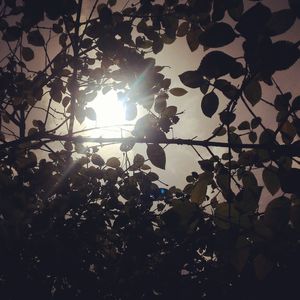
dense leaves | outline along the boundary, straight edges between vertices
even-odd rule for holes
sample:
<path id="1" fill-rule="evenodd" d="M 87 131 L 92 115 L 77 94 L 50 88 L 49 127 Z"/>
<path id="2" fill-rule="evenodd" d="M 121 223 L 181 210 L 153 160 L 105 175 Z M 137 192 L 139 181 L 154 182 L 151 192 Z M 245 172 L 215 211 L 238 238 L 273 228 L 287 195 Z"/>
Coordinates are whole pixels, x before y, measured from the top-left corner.
<path id="1" fill-rule="evenodd" d="M 300 6 L 298 0 L 290 0 L 279 5 L 276 1 L 168 0 L 117 1 L 3 0 L 0 5 L 0 297 L 4 299 L 108 299 L 115 300 L 144 299 L 245 299 L 252 300 L 297 298 L 300 263 L 299 255 L 300 213 L 300 172 L 299 168 L 300 104 L 296 81 L 299 69 L 299 30 Z M 102 125 L 101 113 L 112 103 L 110 95 L 117 96 L 128 122 L 119 119 L 116 126 Z M 185 70 L 185 62 L 192 66 Z"/>

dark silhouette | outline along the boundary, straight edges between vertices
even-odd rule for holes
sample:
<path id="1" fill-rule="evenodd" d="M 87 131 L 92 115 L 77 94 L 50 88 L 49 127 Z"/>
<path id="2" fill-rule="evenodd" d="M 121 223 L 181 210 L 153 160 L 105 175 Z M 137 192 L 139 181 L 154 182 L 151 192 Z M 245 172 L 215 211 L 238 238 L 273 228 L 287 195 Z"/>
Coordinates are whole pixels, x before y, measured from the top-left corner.
<path id="1" fill-rule="evenodd" d="M 281 71 L 288 74 L 299 58 L 299 43 L 289 38 L 289 30 L 299 25 L 300 1 L 290 0 L 286 9 L 277 10 L 266 6 L 263 1 L 221 0 L 156 1 L 146 0 L 132 2 L 109 0 L 104 4 L 98 1 L 68 0 L 2 0 L 0 4 L 1 55 L 0 74 L 0 299 L 90 299 L 124 300 L 141 299 L 243 299 L 247 300 L 297 298 L 300 263 L 300 142 L 300 96 L 282 90 L 274 75 Z M 96 112 L 88 105 L 100 91 L 104 94 L 112 90 L 117 91 L 126 108 L 126 119 L 136 120 L 138 106 L 144 107 L 149 113 L 137 119 L 131 136 L 124 138 L 89 137 L 75 127 L 86 119 L 96 120 Z M 189 88 L 199 89 L 202 113 L 198 119 L 211 118 L 217 128 L 204 140 L 171 137 L 170 131 L 180 120 L 181 112 L 172 103 L 172 97 L 183 97 Z M 174 187 L 166 188 L 150 166 L 165 169 L 167 158 L 163 147 L 168 144 L 187 145 L 194 148 L 200 168 L 186 177 L 187 184 L 183 190 Z M 180 38 L 185 38 L 191 52 L 203 47 L 202 57 L 193 69 L 177 75 L 187 88 L 171 86 L 171 80 L 163 75 L 164 67 L 156 65 L 155 57 L 164 47 Z M 104 160 L 99 153 L 99 148 L 112 143 L 119 143 L 124 162 L 115 157 Z M 145 144 L 147 158 L 138 153 L 131 160 L 128 153 L 136 143 Z M 209 153 L 210 158 L 202 159 L 201 148 Z M 214 153 L 216 146 L 224 150 L 220 157 Z M 262 114 L 260 105 L 268 107 L 268 115 Z M 268 204 L 260 210 L 263 200 Z"/>

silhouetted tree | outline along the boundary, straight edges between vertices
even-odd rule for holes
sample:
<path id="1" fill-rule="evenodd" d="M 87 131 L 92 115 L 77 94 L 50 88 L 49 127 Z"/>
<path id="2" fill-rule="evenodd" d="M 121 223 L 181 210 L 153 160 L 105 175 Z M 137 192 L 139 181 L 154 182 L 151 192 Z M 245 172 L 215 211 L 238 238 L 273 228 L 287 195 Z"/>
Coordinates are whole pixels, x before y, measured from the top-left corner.
<path id="1" fill-rule="evenodd" d="M 299 27 L 300 1 L 290 0 L 286 8 L 277 11 L 258 1 L 226 0 L 167 0 L 163 1 L 143 0 L 131 4 L 127 1 L 39 0 L 1 0 L 0 5 L 1 55 L 0 74 L 0 294 L 3 299 L 267 299 L 283 299 L 297 293 L 300 262 L 300 171 L 299 167 L 300 145 L 300 96 L 282 90 L 274 77 L 279 71 L 289 73 L 299 58 L 299 42 L 293 42 L 288 29 Z M 156 65 L 155 57 L 164 47 L 184 36 L 191 52 L 203 47 L 203 55 L 193 69 L 177 75 L 187 88 L 200 89 L 202 118 L 211 118 L 217 128 L 205 140 L 173 139 L 169 132 L 181 120 L 177 107 L 171 104 L 173 96 L 183 97 L 189 90 L 182 87 L 171 87 L 171 80 L 163 75 L 165 67 Z M 126 108 L 126 119 L 136 121 L 130 137 L 120 138 L 89 137 L 79 126 L 87 119 L 96 120 L 96 113 L 88 104 L 96 98 L 98 91 L 105 94 L 114 89 Z M 194 149 L 200 170 L 191 170 L 184 189 L 164 187 L 150 165 L 164 169 L 167 160 L 163 145 L 188 145 Z M 103 160 L 100 147 L 117 142 L 124 157 L 123 163 L 116 157 Z M 137 142 L 145 144 L 147 157 L 136 153 L 132 160 L 128 154 Z M 136 116 L 140 105 L 148 112 L 141 117 Z M 262 201 L 269 202 L 263 211 L 257 210 Z M 223 148 L 223 154 L 218 156 L 212 147 Z M 268 116 L 261 114 L 261 107 L 268 107 Z M 208 158 L 202 158 L 201 148 L 208 152 Z"/>

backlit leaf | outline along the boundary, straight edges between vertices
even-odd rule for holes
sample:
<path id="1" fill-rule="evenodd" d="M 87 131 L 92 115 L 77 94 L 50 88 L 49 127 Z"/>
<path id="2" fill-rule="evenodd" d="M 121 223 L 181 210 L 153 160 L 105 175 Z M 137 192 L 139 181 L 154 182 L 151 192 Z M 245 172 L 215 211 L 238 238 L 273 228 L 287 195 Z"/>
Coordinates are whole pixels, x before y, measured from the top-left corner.
<path id="1" fill-rule="evenodd" d="M 272 195 L 276 194 L 280 187 L 280 183 L 278 175 L 278 170 L 277 168 L 273 166 L 268 166 L 270 167 L 265 168 L 262 173 L 262 177 L 265 185 L 267 189 Z"/>
<path id="2" fill-rule="evenodd" d="M 228 229 L 230 228 L 230 224 L 238 224 L 239 222 L 239 216 L 240 216 L 239 212 L 235 209 L 233 205 L 229 208 L 230 203 L 229 205 L 226 201 L 221 203 L 217 204 L 214 215 L 214 221 L 217 226 L 222 229 Z"/>
<path id="3" fill-rule="evenodd" d="M 182 88 L 173 88 L 169 90 L 170 93 L 175 96 L 179 97 L 184 95 L 188 92 L 184 89 Z"/>
<path id="4" fill-rule="evenodd" d="M 204 115 L 210 118 L 214 115 L 218 108 L 219 104 L 219 99 L 217 95 L 213 92 L 211 92 L 207 94 L 202 98 L 201 107 L 202 111 Z"/>
<path id="5" fill-rule="evenodd" d="M 252 106 L 256 105 L 260 100 L 262 95 L 262 90 L 259 82 L 255 80 L 251 80 L 246 86 L 244 90 L 244 92 L 245 96 Z"/>
<path id="6" fill-rule="evenodd" d="M 32 49 L 28 47 L 22 47 L 22 57 L 23 57 L 25 61 L 29 61 L 33 59 L 34 57 L 34 53 Z"/>
<path id="7" fill-rule="evenodd" d="M 182 37 L 184 36 L 188 33 L 189 29 L 189 22 L 185 21 L 183 22 L 178 26 L 177 35 L 178 37 Z"/>
<path id="8" fill-rule="evenodd" d="M 97 153 L 93 153 L 91 157 L 91 159 L 92 163 L 98 166 L 102 166 L 106 163 L 105 162 L 102 157 L 98 154 Z"/>
<path id="9" fill-rule="evenodd" d="M 273 267 L 273 263 L 263 255 L 261 254 L 260 254 L 256 256 L 253 261 L 254 265 L 255 272 L 256 276 L 259 280 L 262 280 L 266 278 L 266 277 L 271 271 Z"/>
<path id="10" fill-rule="evenodd" d="M 121 164 L 119 159 L 115 157 L 112 157 L 108 159 L 106 163 L 107 166 L 112 168 L 116 168 L 120 167 Z"/>
<path id="11" fill-rule="evenodd" d="M 147 147 L 147 154 L 149 159 L 153 165 L 159 168 L 164 169 L 165 169 L 166 161 L 166 157 L 164 149 L 158 144 L 148 144 Z"/>
<path id="12" fill-rule="evenodd" d="M 222 47 L 229 44 L 235 39 L 236 35 L 232 28 L 229 24 L 223 22 L 219 22 L 212 25 L 207 28 L 205 32 L 202 33 L 199 37 L 199 42 L 204 46 L 210 48 L 215 48 Z"/>
<path id="13" fill-rule="evenodd" d="M 267 31 L 270 36 L 278 35 L 283 33 L 290 29 L 294 23 L 296 18 L 294 13 L 289 9 L 284 9 L 273 13 L 271 17 L 266 26 L 267 27 Z"/>
<path id="14" fill-rule="evenodd" d="M 41 47 L 44 46 L 45 42 L 45 41 L 42 35 L 39 30 L 36 30 L 29 32 L 27 36 L 28 43 L 32 45 L 37 47 Z"/>
<path id="15" fill-rule="evenodd" d="M 200 71 L 187 71 L 179 75 L 179 77 L 182 83 L 186 86 L 192 88 L 197 88 L 201 86 L 206 80 L 203 77 Z"/>

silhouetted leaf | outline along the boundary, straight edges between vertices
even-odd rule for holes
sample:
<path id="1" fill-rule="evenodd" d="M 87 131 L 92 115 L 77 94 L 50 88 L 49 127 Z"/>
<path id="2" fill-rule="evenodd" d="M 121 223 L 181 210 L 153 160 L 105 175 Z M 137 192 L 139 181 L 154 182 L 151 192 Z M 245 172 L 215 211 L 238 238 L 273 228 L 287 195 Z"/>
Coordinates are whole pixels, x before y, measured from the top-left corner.
<path id="1" fill-rule="evenodd" d="M 183 22 L 178 26 L 177 35 L 178 37 L 182 37 L 184 36 L 188 33 L 189 29 L 189 22 L 185 21 Z"/>
<path id="2" fill-rule="evenodd" d="M 112 168 L 116 168 L 120 167 L 121 164 L 119 159 L 115 157 L 112 157 L 108 159 L 106 163 L 107 166 Z"/>
<path id="3" fill-rule="evenodd" d="M 25 61 L 29 61 L 33 59 L 34 57 L 34 53 L 32 49 L 28 47 L 22 47 L 22 55 Z"/>
<path id="4" fill-rule="evenodd" d="M 15 26 L 11 26 L 7 28 L 3 36 L 3 40 L 10 42 L 15 41 L 19 39 L 22 33 L 22 31 L 20 27 Z"/>
<path id="5" fill-rule="evenodd" d="M 291 203 L 289 199 L 285 197 L 282 196 L 274 199 L 270 202 L 268 204 L 265 210 L 264 217 L 263 221 L 265 225 L 277 231 L 280 230 L 284 229 L 288 224 L 289 220 L 290 209 Z"/>
<path id="6" fill-rule="evenodd" d="M 208 81 L 204 79 L 200 71 L 187 71 L 179 75 L 179 77 L 181 81 L 184 85 L 189 87 L 192 88 L 196 88 L 200 87 L 203 83 L 203 82 Z"/>
<path id="7" fill-rule="evenodd" d="M 208 183 L 206 180 L 198 180 L 196 184 L 193 188 L 191 194 L 191 201 L 199 205 L 203 203 L 202 202 L 206 200 L 207 187 Z"/>
<path id="8" fill-rule="evenodd" d="M 287 41 L 279 41 L 274 43 L 271 47 L 269 52 L 268 52 L 264 58 L 265 59 L 264 63 L 266 67 L 274 70 L 285 70 L 292 66 L 299 58 L 300 52 L 296 45 L 291 42 Z"/>
<path id="9" fill-rule="evenodd" d="M 265 27 L 266 24 L 271 17 L 271 10 L 267 7 L 260 3 L 258 3 L 252 7 L 245 12 L 244 13 L 240 18 L 239 21 L 235 27 L 237 31 L 239 31 L 242 36 L 246 37 L 246 38 L 255 36 L 264 31 Z"/>
<path id="10" fill-rule="evenodd" d="M 268 166 L 270 167 L 267 167 L 263 170 L 262 177 L 265 185 L 267 189 L 272 195 L 276 194 L 280 187 L 280 182 L 277 174 L 279 169 L 273 166 Z"/>
<path id="11" fill-rule="evenodd" d="M 273 36 L 281 34 L 285 32 L 291 28 L 294 23 L 296 18 L 293 12 L 289 9 L 284 9 L 273 13 L 272 12 L 272 16 L 266 25 L 267 29 L 267 33 L 271 36 Z"/>
<path id="12" fill-rule="evenodd" d="M 154 54 L 158 54 L 161 50 L 162 51 L 164 43 L 163 43 L 162 39 L 158 37 L 159 38 L 157 38 L 153 40 L 152 49 Z"/>
<path id="13" fill-rule="evenodd" d="M 252 131 L 250 132 L 249 133 L 249 140 L 253 143 L 255 143 L 257 140 L 257 136 L 256 132 Z"/>
<path id="14" fill-rule="evenodd" d="M 283 169 L 279 169 L 278 175 L 279 177 L 281 188 L 283 192 L 288 193 L 300 194 L 300 184 L 299 186 L 300 178 L 300 169 L 292 168 L 291 168 L 287 170 Z"/>
<path id="15" fill-rule="evenodd" d="M 222 47 L 229 44 L 235 39 L 236 35 L 232 28 L 229 24 L 221 22 L 213 24 L 206 29 L 199 37 L 199 42 L 204 46 L 210 48 L 215 48 Z"/>
<path id="16" fill-rule="evenodd" d="M 232 204 L 230 208 L 229 207 L 230 204 L 223 202 L 218 204 L 215 210 L 214 217 L 214 221 L 217 226 L 222 229 L 229 229 L 232 223 L 233 224 L 238 224 L 239 220 L 239 213 Z"/>
<path id="17" fill-rule="evenodd" d="M 261 87 L 259 82 L 255 80 L 251 80 L 246 86 L 244 90 L 244 92 L 245 96 L 252 106 L 256 105 L 260 100 L 262 95 L 262 92 Z"/>
<path id="18" fill-rule="evenodd" d="M 293 12 L 297 17 L 299 20 L 300 18 L 300 4 L 298 0 L 289 0 L 288 3 L 289 1 L 289 5 Z"/>
<path id="19" fill-rule="evenodd" d="M 164 149 L 158 144 L 148 144 L 147 147 L 147 154 L 149 159 L 153 165 L 159 168 L 164 169 L 165 169 L 166 161 L 166 157 Z"/>
<path id="20" fill-rule="evenodd" d="M 219 104 L 219 99 L 217 95 L 213 92 L 209 92 L 211 93 L 206 94 L 202 99 L 201 105 L 202 111 L 204 115 L 210 118 L 214 115 L 218 108 Z"/>
<path id="21" fill-rule="evenodd" d="M 105 163 L 105 162 L 101 156 L 99 154 L 93 153 L 91 157 L 91 159 L 92 163 L 98 166 L 102 167 Z"/>
<path id="22" fill-rule="evenodd" d="M 262 144 L 270 144 L 274 142 L 275 136 L 274 131 L 270 129 L 265 129 L 261 134 L 259 138 L 259 143 Z"/>
<path id="23" fill-rule="evenodd" d="M 39 47 L 43 47 L 45 43 L 44 38 L 38 29 L 33 31 L 29 32 L 27 36 L 28 43 L 34 46 Z"/>
<path id="24" fill-rule="evenodd" d="M 139 168 L 144 164 L 145 160 L 143 156 L 139 154 L 136 154 L 133 159 L 133 163 L 134 167 Z"/>
<path id="25" fill-rule="evenodd" d="M 256 129 L 261 123 L 261 121 L 262 121 L 260 117 L 256 117 L 252 119 L 251 122 L 251 127 L 252 129 Z"/>
<path id="26" fill-rule="evenodd" d="M 199 67 L 198 70 L 201 74 L 209 78 L 218 78 L 227 74 L 233 71 L 237 63 L 236 62 L 234 58 L 227 54 L 223 52 L 219 51 L 212 51 L 205 55 L 201 62 Z"/>
<path id="27" fill-rule="evenodd" d="M 233 112 L 228 111 L 224 111 L 220 113 L 220 119 L 223 124 L 228 125 L 229 125 L 235 120 L 236 116 Z"/>
<path id="28" fill-rule="evenodd" d="M 189 47 L 192 52 L 198 49 L 200 43 L 199 41 L 199 37 L 202 32 L 200 29 L 196 29 L 198 30 L 191 30 L 187 33 L 186 38 L 187 42 Z"/>
<path id="29" fill-rule="evenodd" d="M 244 5 L 243 1 L 236 1 L 235 5 L 232 6 L 227 10 L 229 15 L 233 20 L 238 21 L 241 17 L 243 13 L 244 9 Z"/>
<path id="30" fill-rule="evenodd" d="M 182 88 L 173 88 L 169 90 L 170 93 L 175 96 L 179 97 L 184 95 L 188 92 L 184 89 Z"/>
<path id="31" fill-rule="evenodd" d="M 250 123 L 248 121 L 244 121 L 242 122 L 238 125 L 238 129 L 241 130 L 246 130 L 250 129 Z"/>
<path id="32" fill-rule="evenodd" d="M 260 254 L 256 256 L 253 261 L 254 265 L 255 272 L 257 279 L 262 280 L 264 280 L 267 276 L 272 270 L 273 266 L 273 263 L 263 255 L 261 254 Z"/>

